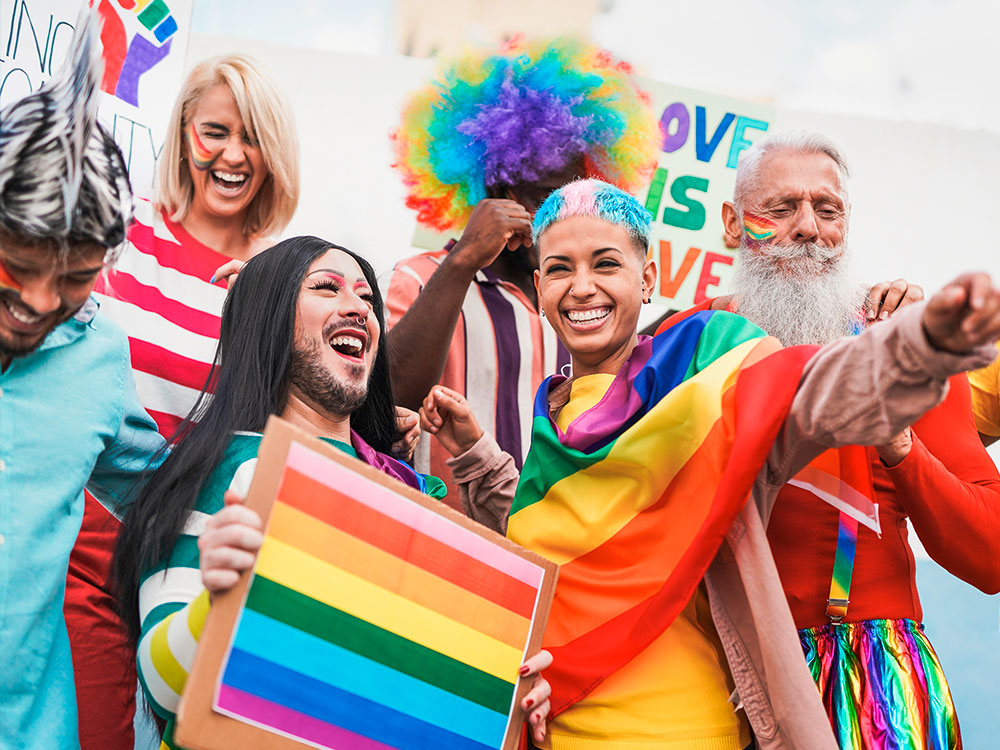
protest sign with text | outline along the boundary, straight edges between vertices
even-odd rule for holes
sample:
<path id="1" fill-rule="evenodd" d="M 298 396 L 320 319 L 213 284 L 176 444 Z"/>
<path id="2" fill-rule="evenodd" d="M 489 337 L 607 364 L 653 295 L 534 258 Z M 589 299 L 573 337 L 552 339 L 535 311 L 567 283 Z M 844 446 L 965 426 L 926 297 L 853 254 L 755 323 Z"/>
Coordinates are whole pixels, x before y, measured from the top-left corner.
<path id="1" fill-rule="evenodd" d="M 100 119 L 119 144 L 128 167 L 135 192 L 140 197 L 151 197 L 154 165 L 161 149 L 168 117 L 182 82 L 193 0 L 93 0 L 101 19 L 104 65 Z M 82 0 L 4 0 L 0 5 L 0 108 L 35 90 L 60 68 L 70 45 Z"/>
<path id="2" fill-rule="evenodd" d="M 658 270 L 657 301 L 673 309 L 683 309 L 725 292 L 733 270 L 736 254 L 723 244 L 722 202 L 731 200 L 739 154 L 763 138 L 774 116 L 774 107 L 670 85 L 646 79 L 639 84 L 650 94 L 654 110 L 660 116 L 663 143 L 658 166 L 647 191 L 639 196 L 653 215 L 652 252 Z"/>

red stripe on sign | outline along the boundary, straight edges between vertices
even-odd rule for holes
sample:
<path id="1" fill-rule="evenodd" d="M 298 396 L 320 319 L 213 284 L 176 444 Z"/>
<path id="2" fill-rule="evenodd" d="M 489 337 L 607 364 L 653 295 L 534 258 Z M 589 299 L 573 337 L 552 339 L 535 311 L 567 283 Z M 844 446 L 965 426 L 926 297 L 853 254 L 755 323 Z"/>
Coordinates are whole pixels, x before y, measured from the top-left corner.
<path id="1" fill-rule="evenodd" d="M 337 528 L 504 608 L 530 619 L 533 613 L 537 592 L 535 588 L 414 529 L 286 466 L 279 494 L 281 501 L 293 506 L 322 522 Z"/>

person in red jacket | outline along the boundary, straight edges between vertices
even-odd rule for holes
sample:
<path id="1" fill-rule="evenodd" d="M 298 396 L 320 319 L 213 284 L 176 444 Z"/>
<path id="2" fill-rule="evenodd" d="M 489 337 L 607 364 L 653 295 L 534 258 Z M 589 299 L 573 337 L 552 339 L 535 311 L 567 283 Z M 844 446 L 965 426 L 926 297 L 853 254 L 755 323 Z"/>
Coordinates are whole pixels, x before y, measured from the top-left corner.
<path id="1" fill-rule="evenodd" d="M 956 712 L 943 672 L 921 624 L 923 615 L 916 586 L 914 557 L 907 536 L 908 517 L 930 556 L 957 577 L 990 594 L 1000 590 L 1000 474 L 981 445 L 972 415 L 969 382 L 964 374 L 952 378 L 946 400 L 886 446 L 849 448 L 821 456 L 781 490 L 768 524 L 768 536 L 803 648 L 841 747 L 845 750 L 906 747 L 915 750 L 954 750 L 962 746 Z M 822 344 L 888 318 L 897 307 L 921 299 L 923 290 L 900 282 L 878 285 L 867 295 L 850 268 L 846 239 L 850 207 L 846 190 L 847 165 L 838 148 L 823 136 L 804 133 L 776 134 L 746 152 L 739 165 L 733 202 L 723 207 L 727 243 L 740 248 L 741 262 L 733 282 L 733 295 L 709 301 L 702 306 L 739 312 L 788 345 Z"/>

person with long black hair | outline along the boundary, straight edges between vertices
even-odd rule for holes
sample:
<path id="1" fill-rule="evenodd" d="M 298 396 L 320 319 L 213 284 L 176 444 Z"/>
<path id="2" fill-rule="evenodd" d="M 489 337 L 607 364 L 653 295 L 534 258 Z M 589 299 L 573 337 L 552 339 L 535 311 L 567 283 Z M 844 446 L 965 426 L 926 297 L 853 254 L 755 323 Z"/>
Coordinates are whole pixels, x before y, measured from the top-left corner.
<path id="1" fill-rule="evenodd" d="M 250 485 L 265 422 L 272 413 L 410 486 L 434 497 L 443 497 L 446 488 L 439 479 L 419 474 L 392 454 L 398 434 L 390 379 L 382 300 L 371 265 L 355 253 L 315 237 L 298 237 L 286 240 L 249 260 L 238 276 L 223 308 L 220 340 L 213 367 L 217 377 L 212 397 L 207 388 L 181 427 L 174 448 L 137 497 L 126 518 L 116 551 L 114 568 L 124 620 L 138 653 L 139 674 L 149 705 L 160 718 L 166 745 L 172 747 L 172 722 L 212 595 L 235 585 L 241 572 L 251 567 L 262 540 L 260 517 L 240 504 Z M 479 481 L 464 503 L 474 518 L 479 508 L 486 518 L 505 517 L 510 505 L 494 509 L 490 482 Z M 541 679 L 527 699 L 537 704 L 546 698 L 548 685 Z M 548 656 L 529 659 L 529 672 L 546 665 Z"/>

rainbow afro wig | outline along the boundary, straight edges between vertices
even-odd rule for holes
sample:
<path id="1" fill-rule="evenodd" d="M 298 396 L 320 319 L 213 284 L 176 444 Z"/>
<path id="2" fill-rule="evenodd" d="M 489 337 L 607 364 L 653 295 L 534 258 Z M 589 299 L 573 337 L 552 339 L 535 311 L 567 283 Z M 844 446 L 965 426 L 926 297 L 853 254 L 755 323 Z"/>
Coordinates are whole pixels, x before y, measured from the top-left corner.
<path id="1" fill-rule="evenodd" d="M 563 169 L 582 157 L 586 173 L 631 191 L 640 189 L 655 167 L 662 140 L 660 125 L 650 106 L 649 97 L 634 85 L 630 66 L 591 44 L 566 38 L 528 43 L 518 36 L 496 54 L 469 52 L 446 68 L 437 79 L 415 93 L 404 108 L 401 124 L 392 134 L 396 165 L 408 189 L 407 205 L 417 211 L 420 223 L 442 232 L 464 226 L 474 206 L 493 190 L 534 182 Z"/>
<path id="2" fill-rule="evenodd" d="M 532 227 L 533 239 L 536 244 L 543 233 L 554 223 L 577 216 L 584 216 L 598 218 L 624 228 L 644 254 L 650 245 L 650 228 L 653 216 L 635 197 L 617 187 L 597 179 L 580 179 L 572 182 L 551 193 L 539 208 L 535 216 Z"/>

